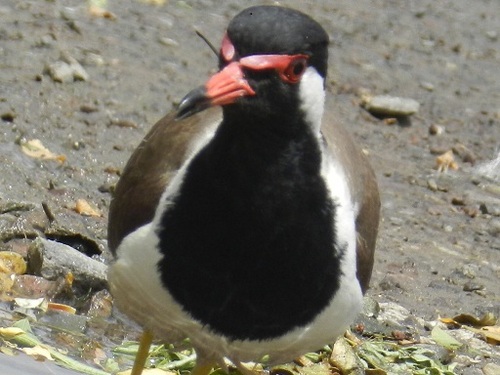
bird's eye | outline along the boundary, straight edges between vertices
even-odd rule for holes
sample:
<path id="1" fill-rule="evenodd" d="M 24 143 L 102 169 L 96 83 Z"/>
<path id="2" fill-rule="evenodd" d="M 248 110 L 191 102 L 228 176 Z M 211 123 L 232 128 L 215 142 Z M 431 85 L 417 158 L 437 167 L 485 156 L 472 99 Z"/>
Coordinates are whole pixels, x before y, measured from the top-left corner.
<path id="1" fill-rule="evenodd" d="M 296 59 L 292 60 L 288 66 L 285 69 L 282 75 L 282 80 L 283 78 L 286 82 L 293 83 L 297 83 L 300 79 L 306 69 L 306 58 L 302 57 L 297 57 Z"/>

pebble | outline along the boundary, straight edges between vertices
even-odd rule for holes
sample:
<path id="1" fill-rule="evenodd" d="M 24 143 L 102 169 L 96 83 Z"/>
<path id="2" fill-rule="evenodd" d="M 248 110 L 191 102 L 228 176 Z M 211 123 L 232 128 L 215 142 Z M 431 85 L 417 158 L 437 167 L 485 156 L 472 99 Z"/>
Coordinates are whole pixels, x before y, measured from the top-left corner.
<path id="1" fill-rule="evenodd" d="M 79 80 L 86 81 L 90 78 L 88 74 L 79 62 L 73 57 L 66 53 L 62 53 L 61 55 L 61 59 L 67 63 L 68 64 L 69 64 L 73 71 L 73 75 L 75 80 Z"/>
<path id="2" fill-rule="evenodd" d="M 475 264 L 466 264 L 462 266 L 458 271 L 462 273 L 462 275 L 467 277 L 470 279 L 474 279 L 477 275 L 480 270 L 479 266 Z"/>
<path id="3" fill-rule="evenodd" d="M 71 56 L 67 54 L 63 53 L 61 56 L 60 60 L 47 64 L 44 70 L 52 79 L 56 82 L 66 83 L 76 81 L 85 81 L 89 80 L 89 75 L 76 59 Z"/>
<path id="4" fill-rule="evenodd" d="M 89 305 L 87 313 L 88 316 L 95 317 L 107 318 L 111 316 L 112 310 L 112 298 L 109 292 L 105 289 L 104 289 L 92 295 Z"/>
<path id="5" fill-rule="evenodd" d="M 498 153 L 495 158 L 487 162 L 485 162 L 480 165 L 479 166 L 476 171 L 477 174 L 481 175 L 496 181 L 500 181 L 500 153 Z M 497 186 L 499 193 L 500 191 L 500 187 Z"/>
<path id="6" fill-rule="evenodd" d="M 5 112 L 0 115 L 1 120 L 5 122 L 13 122 L 17 115 L 14 111 L 10 110 Z"/>
<path id="7" fill-rule="evenodd" d="M 106 287 L 107 283 L 107 267 L 106 265 L 83 254 L 71 247 L 62 243 L 37 237 L 29 248 L 28 257 L 29 266 L 32 272 L 49 280 L 54 280 L 60 277 L 64 277 L 71 272 L 74 277 L 74 284 L 85 288 L 92 288 L 100 290 Z"/>
<path id="8" fill-rule="evenodd" d="M 463 206 L 465 205 L 465 201 L 464 197 L 458 197 L 454 196 L 456 197 L 452 197 L 451 201 L 452 205 L 459 206 Z"/>
<path id="9" fill-rule="evenodd" d="M 82 63 L 85 65 L 90 66 L 101 66 L 105 65 L 105 61 L 104 59 L 101 55 L 91 52 L 87 51 L 84 55 Z"/>
<path id="10" fill-rule="evenodd" d="M 440 125 L 433 124 L 429 126 L 429 134 L 432 135 L 440 135 L 444 133 L 445 132 L 445 128 L 444 127 Z"/>
<path id="11" fill-rule="evenodd" d="M 434 91 L 434 87 L 435 88 L 433 84 L 429 82 L 420 82 L 420 86 L 426 90 L 431 92 Z"/>
<path id="12" fill-rule="evenodd" d="M 53 311 L 44 315 L 40 319 L 41 322 L 52 327 L 56 327 L 64 331 L 83 334 L 87 327 L 88 318 L 84 315 L 70 314 L 65 312 Z"/>
<path id="13" fill-rule="evenodd" d="M 396 325 L 404 321 L 411 315 L 409 311 L 404 307 L 393 302 L 386 302 L 379 304 L 381 310 L 379 315 L 377 319 L 380 321 L 388 322 L 392 322 Z"/>
<path id="14" fill-rule="evenodd" d="M 444 231 L 448 233 L 454 232 L 453 231 L 453 227 L 450 225 L 444 225 L 443 228 Z"/>
<path id="15" fill-rule="evenodd" d="M 484 290 L 484 285 L 477 284 L 470 282 L 466 282 L 463 286 L 463 291 L 469 292 L 472 291 Z"/>
<path id="16" fill-rule="evenodd" d="M 483 370 L 484 375 L 500 375 L 500 365 L 498 364 L 493 363 L 489 363 L 485 365 L 482 370 Z"/>
<path id="17" fill-rule="evenodd" d="M 498 32 L 494 30 L 491 30 L 486 32 L 486 36 L 492 41 L 494 41 L 498 40 Z"/>
<path id="18" fill-rule="evenodd" d="M 436 191 L 438 190 L 438 186 L 435 180 L 431 178 L 427 180 L 427 187 L 432 191 Z"/>
<path id="19" fill-rule="evenodd" d="M 74 81 L 72 68 L 66 63 L 62 61 L 56 61 L 51 63 L 46 66 L 45 70 L 52 80 L 56 82 L 65 83 Z"/>
<path id="20" fill-rule="evenodd" d="M 165 46 L 170 47 L 176 47 L 180 44 L 175 40 L 170 38 L 164 37 L 160 37 L 159 39 L 159 43 Z"/>
<path id="21" fill-rule="evenodd" d="M 496 217 L 493 217 L 488 223 L 488 228 L 487 230 L 490 235 L 496 237 L 500 237 L 500 218 Z"/>
<path id="22" fill-rule="evenodd" d="M 102 193 L 112 193 L 114 190 L 116 185 L 116 181 L 115 183 L 109 182 L 105 182 L 98 187 L 98 191 Z"/>
<path id="23" fill-rule="evenodd" d="M 456 143 L 452 148 L 453 152 L 459 156 L 461 158 L 463 162 L 467 162 L 473 164 L 475 164 L 477 158 L 475 154 L 469 149 L 464 145 L 460 143 Z"/>
<path id="24" fill-rule="evenodd" d="M 362 105 L 366 110 L 372 114 L 387 116 L 408 116 L 418 112 L 420 105 L 416 100 L 409 98 L 396 97 L 385 95 L 378 96 L 368 97 L 363 98 Z"/>
<path id="25" fill-rule="evenodd" d="M 54 45 L 55 44 L 55 40 L 53 36 L 50 34 L 46 34 L 42 36 L 41 37 L 38 44 L 42 47 L 49 47 Z"/>
<path id="26" fill-rule="evenodd" d="M 14 283 L 12 287 L 12 294 L 18 297 L 31 298 L 40 298 L 44 297 L 51 299 L 63 291 L 64 279 L 55 280 L 55 281 L 48 280 L 42 277 L 33 275 L 19 275 L 14 278 Z"/>

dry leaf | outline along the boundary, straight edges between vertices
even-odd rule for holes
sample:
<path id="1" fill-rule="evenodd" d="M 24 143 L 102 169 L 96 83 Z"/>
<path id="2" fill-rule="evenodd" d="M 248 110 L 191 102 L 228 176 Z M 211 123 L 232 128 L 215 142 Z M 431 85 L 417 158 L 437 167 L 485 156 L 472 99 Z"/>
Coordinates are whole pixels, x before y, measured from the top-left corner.
<path id="1" fill-rule="evenodd" d="M 25 260 L 20 254 L 10 251 L 2 251 L 0 254 L 0 273 L 21 275 L 25 273 L 27 269 L 27 265 Z"/>
<path id="2" fill-rule="evenodd" d="M 488 343 L 494 345 L 499 345 L 500 343 L 500 326 L 487 327 L 483 327 L 480 329 L 475 328 L 466 326 L 463 326 L 463 328 L 483 336 Z"/>
<path id="3" fill-rule="evenodd" d="M 42 308 L 45 301 L 45 300 L 44 296 L 40 298 L 35 299 L 27 298 L 14 298 L 16 305 L 22 308 L 31 309 L 38 308 Z"/>
<path id="4" fill-rule="evenodd" d="M 75 211 L 80 214 L 84 216 L 102 217 L 100 216 L 102 216 L 99 210 L 93 208 L 86 200 L 82 199 L 78 199 L 74 208 Z"/>
<path id="5" fill-rule="evenodd" d="M 10 341 L 10 340 L 19 335 L 25 334 L 25 331 L 20 328 L 14 327 L 0 327 L 0 337 Z"/>
<path id="6" fill-rule="evenodd" d="M 470 314 L 460 314 L 452 318 L 440 318 L 440 321 L 446 324 L 450 325 L 454 325 L 455 327 L 459 327 L 463 324 L 470 325 L 478 327 L 490 326 L 494 326 L 498 321 L 497 317 L 493 314 L 487 311 L 481 318 L 477 318 L 477 317 Z"/>
<path id="7" fill-rule="evenodd" d="M 171 375 L 175 374 L 175 372 L 163 370 L 156 368 L 144 369 L 143 368 L 142 373 L 144 375 Z M 132 371 L 130 368 L 129 370 L 127 370 L 117 373 L 117 375 L 131 375 Z"/>
<path id="8" fill-rule="evenodd" d="M 468 314 L 462 314 L 458 315 L 453 318 L 454 321 L 463 324 L 467 324 L 475 326 L 483 327 L 484 326 L 492 326 L 496 324 L 497 323 L 497 319 L 494 314 L 490 313 L 485 313 L 480 319 L 472 315 Z"/>
<path id="9" fill-rule="evenodd" d="M 436 169 L 440 172 L 447 172 L 449 168 L 450 169 L 454 170 L 458 170 L 458 165 L 454 160 L 454 155 L 452 150 L 450 150 L 436 157 L 435 162 L 436 160 Z"/>
<path id="10" fill-rule="evenodd" d="M 164 5 L 167 1 L 165 0 L 141 0 L 141 2 L 148 4 L 150 4 L 160 6 Z"/>
<path id="11" fill-rule="evenodd" d="M 105 9 L 107 1 L 105 0 L 90 0 L 89 3 L 89 12 L 92 16 L 105 18 L 114 20 L 116 17 L 114 14 L 109 11 Z"/>
<path id="12" fill-rule="evenodd" d="M 21 148 L 24 153 L 29 156 L 35 158 L 47 160 L 55 160 L 63 164 L 66 160 L 66 155 L 59 155 L 55 154 L 49 150 L 43 145 L 39 139 L 34 139 L 21 143 Z"/>
<path id="13" fill-rule="evenodd" d="M 9 300 L 9 298 L 5 295 L 2 294 L 10 292 L 14 284 L 14 278 L 13 274 L 0 273 L 0 296 L 2 296 L 2 299 L 6 299 Z"/>
<path id="14" fill-rule="evenodd" d="M 76 314 L 76 310 L 74 307 L 64 304 L 59 303 L 55 303 L 49 302 L 48 305 L 48 310 L 52 310 L 63 311 L 70 314 Z"/>
<path id="15" fill-rule="evenodd" d="M 338 369 L 343 373 L 353 373 L 357 370 L 363 368 L 362 364 L 360 363 L 360 359 L 356 355 L 352 347 L 344 337 L 339 337 L 336 341 L 333 346 L 329 361 L 331 365 Z"/>
<path id="16" fill-rule="evenodd" d="M 29 347 L 21 348 L 21 349 L 24 353 L 34 358 L 38 361 L 43 360 L 49 360 L 53 361 L 54 360 L 51 355 L 49 350 L 43 346 L 37 345 L 33 347 Z"/>

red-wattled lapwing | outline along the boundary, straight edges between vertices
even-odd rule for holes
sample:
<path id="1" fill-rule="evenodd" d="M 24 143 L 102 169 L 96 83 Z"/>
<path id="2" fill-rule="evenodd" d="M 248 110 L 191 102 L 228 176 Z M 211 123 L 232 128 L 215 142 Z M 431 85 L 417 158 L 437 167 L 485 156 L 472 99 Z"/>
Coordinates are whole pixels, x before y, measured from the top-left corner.
<path id="1" fill-rule="evenodd" d="M 257 361 L 266 355 L 271 363 L 282 363 L 327 344 L 344 331 L 362 308 L 362 295 L 370 281 L 379 217 L 379 195 L 374 174 L 362 152 L 353 143 L 347 132 L 323 112 L 328 53 L 328 35 L 318 23 L 303 13 L 283 7 L 257 6 L 242 11 L 229 24 L 220 49 L 220 70 L 201 87 L 192 91 L 181 101 L 177 112 L 166 116 L 155 125 L 131 157 L 117 185 L 109 216 L 109 245 L 117 260 L 109 269 L 109 284 L 117 306 L 155 336 L 171 341 L 189 337 L 197 355 L 196 374 L 207 374 L 214 365 L 225 366 L 224 357 L 240 368 L 243 361 Z"/>

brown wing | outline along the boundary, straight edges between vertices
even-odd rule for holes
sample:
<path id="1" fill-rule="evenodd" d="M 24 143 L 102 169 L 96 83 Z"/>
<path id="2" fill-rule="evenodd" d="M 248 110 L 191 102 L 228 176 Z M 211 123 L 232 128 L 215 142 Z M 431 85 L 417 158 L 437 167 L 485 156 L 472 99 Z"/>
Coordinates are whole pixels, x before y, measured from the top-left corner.
<path id="1" fill-rule="evenodd" d="M 188 156 L 189 146 L 198 133 L 205 131 L 207 127 L 222 119 L 220 108 L 212 108 L 183 120 L 175 120 L 175 112 L 170 113 L 157 122 L 141 142 L 130 158 L 124 170 L 116 187 L 110 206 L 108 228 L 108 243 L 110 250 L 114 253 L 124 237 L 139 227 L 148 223 L 152 220 L 161 195 L 169 181 L 176 173 Z"/>
<path id="2" fill-rule="evenodd" d="M 331 153 L 344 165 L 353 201 L 358 204 L 359 211 L 356 219 L 357 243 L 357 277 L 364 293 L 368 288 L 373 266 L 376 240 L 378 229 L 380 210 L 380 200 L 377 182 L 373 171 L 366 156 L 354 142 L 347 130 L 327 114 L 325 114 L 322 131 Z"/>

